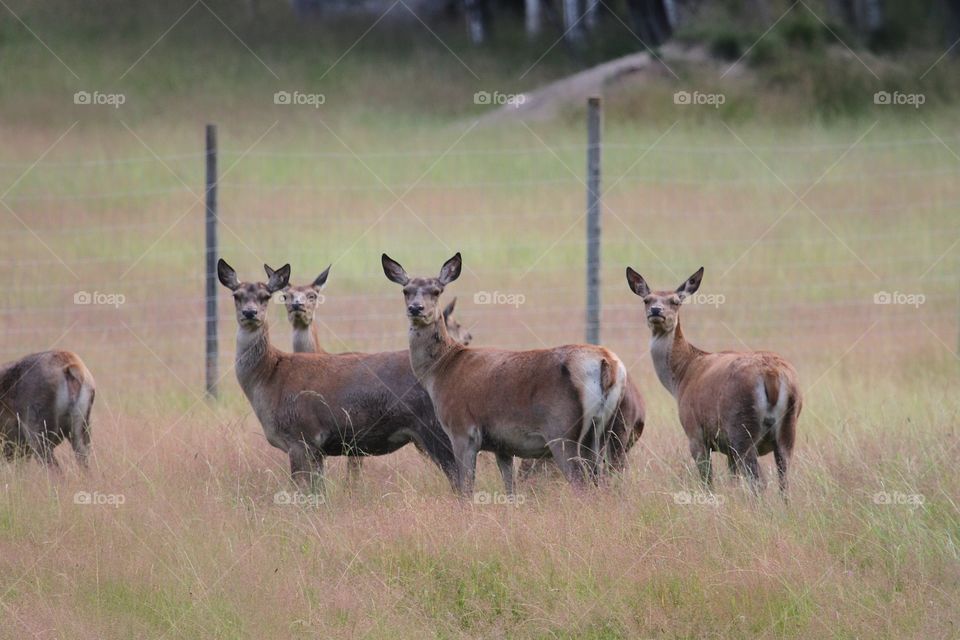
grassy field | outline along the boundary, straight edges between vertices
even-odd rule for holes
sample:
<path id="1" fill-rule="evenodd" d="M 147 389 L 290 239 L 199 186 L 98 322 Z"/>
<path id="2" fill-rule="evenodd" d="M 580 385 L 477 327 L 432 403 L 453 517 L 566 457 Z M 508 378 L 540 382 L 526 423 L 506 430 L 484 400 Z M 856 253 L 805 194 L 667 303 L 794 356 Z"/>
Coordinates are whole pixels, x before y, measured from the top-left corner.
<path id="1" fill-rule="evenodd" d="M 250 51 L 199 7 L 121 78 L 176 17 L 102 35 L 78 16 L 73 30 L 25 2 L 10 4 L 58 59 L 13 20 L 0 29 L 0 201 L 3 333 L 0 360 L 52 347 L 76 350 L 97 377 L 93 473 L 84 478 L 62 447 L 63 477 L 50 476 L 35 464 L 0 465 L 0 638 L 187 637 L 955 638 L 959 634 L 960 540 L 957 371 L 960 132 L 945 92 L 920 109 L 873 106 L 873 92 L 893 85 L 861 82 L 863 109 L 832 119 L 795 103 L 806 89 L 782 90 L 739 76 L 722 82 L 687 73 L 609 91 L 604 132 L 603 340 L 629 364 L 649 404 L 648 425 L 625 474 L 607 489 L 579 495 L 550 478 L 522 486 L 515 504 L 461 504 L 438 472 L 412 449 L 367 461 L 362 482 L 349 487 L 340 460 L 330 465 L 329 490 L 322 504 L 277 505 L 274 494 L 291 490 L 284 455 L 268 445 L 231 372 L 235 323 L 228 294 L 221 292 L 221 399 L 203 400 L 203 125 L 219 126 L 221 253 L 245 279 L 262 278 L 262 264 L 292 263 L 294 282 L 308 281 L 333 262 L 321 316 L 320 336 L 329 350 L 404 348 L 407 340 L 400 293 L 379 270 L 384 250 L 413 272 L 431 274 L 457 249 L 464 254 L 465 275 L 448 289 L 477 344 L 525 348 L 580 341 L 584 330 L 584 114 L 572 108 L 553 121 L 475 126 L 474 91 L 522 91 L 574 68 L 556 51 L 520 80 L 551 40 L 504 57 L 465 48 L 460 32 L 437 33 L 449 47 L 383 25 L 336 62 L 370 22 L 278 41 L 255 25 L 231 23 Z M 701 292 L 714 298 L 682 312 L 686 336 L 703 349 L 775 349 L 797 364 L 805 394 L 789 506 L 772 490 L 754 499 L 721 471 L 715 494 L 704 494 L 694 478 L 673 402 L 652 371 L 640 302 L 626 287 L 622 270 L 629 263 L 658 288 L 675 286 L 702 264 L 707 268 Z M 674 106 L 672 93 L 702 81 L 731 97 L 722 109 Z M 324 93 L 321 109 L 272 104 L 277 90 Z M 123 93 L 121 108 L 73 104 L 73 93 Z M 477 489 L 492 493 L 501 489 L 494 463 L 483 458 Z M 475 294 L 493 291 L 524 296 L 517 306 L 479 304 Z M 78 291 L 112 295 L 123 304 L 74 305 Z M 882 292 L 924 297 L 920 304 L 875 304 Z M 279 308 L 271 324 L 277 345 L 291 340 Z M 77 491 L 94 493 L 109 504 L 74 504 Z M 930 77 L 957 72 L 948 58 Z"/>

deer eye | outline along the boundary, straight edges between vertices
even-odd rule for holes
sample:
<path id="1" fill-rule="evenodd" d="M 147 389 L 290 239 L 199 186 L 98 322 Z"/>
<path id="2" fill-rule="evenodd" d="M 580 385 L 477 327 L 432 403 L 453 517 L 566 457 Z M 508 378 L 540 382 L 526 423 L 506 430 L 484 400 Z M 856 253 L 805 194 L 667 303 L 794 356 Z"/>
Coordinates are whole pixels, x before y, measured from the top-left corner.
<path id="1" fill-rule="evenodd" d="M 651 304 L 653 301 L 653 296 L 649 295 L 647 296 L 646 296 L 642 299 L 645 304 Z"/>
<path id="2" fill-rule="evenodd" d="M 681 301 L 679 297 L 675 296 L 674 296 L 669 299 L 670 304 L 674 306 L 675 306 L 679 305 Z"/>

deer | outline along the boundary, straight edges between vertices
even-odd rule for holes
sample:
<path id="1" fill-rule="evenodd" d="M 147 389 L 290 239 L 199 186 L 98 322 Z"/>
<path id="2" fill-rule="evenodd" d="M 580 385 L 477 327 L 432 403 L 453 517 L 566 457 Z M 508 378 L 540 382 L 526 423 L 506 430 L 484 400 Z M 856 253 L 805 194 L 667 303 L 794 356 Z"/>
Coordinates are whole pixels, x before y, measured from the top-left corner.
<path id="1" fill-rule="evenodd" d="M 802 405 L 797 372 L 789 362 L 776 353 L 765 351 L 724 351 L 712 353 L 699 349 L 687 341 L 681 328 L 680 313 L 681 304 L 699 289 L 704 271 L 702 266 L 675 290 L 652 291 L 642 276 L 630 267 L 626 268 L 626 277 L 630 290 L 643 299 L 647 324 L 652 334 L 650 349 L 655 371 L 662 384 L 676 399 L 681 423 L 702 482 L 709 487 L 712 481 L 710 455 L 713 450 L 725 454 L 731 471 L 746 478 L 755 492 L 763 483 L 758 457 L 772 452 L 775 459 L 781 494 L 786 495 L 788 468 L 795 442 L 796 426 Z"/>
<path id="2" fill-rule="evenodd" d="M 574 488 L 584 488 L 588 477 L 596 481 L 607 436 L 624 392 L 626 369 L 618 357 L 604 346 L 572 345 L 525 351 L 469 347 L 454 342 L 441 319 L 440 297 L 446 287 L 459 278 L 463 262 L 459 252 L 444 263 L 437 277 L 410 277 L 400 264 L 384 253 L 380 259 L 386 278 L 402 287 L 408 323 L 409 350 L 412 370 L 431 398 L 441 424 L 450 439 L 457 466 L 461 496 L 472 494 L 478 451 L 493 451 L 507 492 L 513 494 L 513 457 L 538 458 L 550 455 Z"/>
<path id="3" fill-rule="evenodd" d="M 78 464 L 84 470 L 88 470 L 91 445 L 90 416 L 97 389 L 94 378 L 78 355 L 68 351 L 43 351 L 0 366 L 0 450 L 6 460 L 11 461 L 19 457 L 36 456 L 43 465 L 55 470 L 60 469 L 53 450 L 64 440 L 69 440 Z"/>
<path id="4" fill-rule="evenodd" d="M 292 330 L 292 349 L 294 353 L 327 353 L 321 346 L 314 318 L 322 299 L 321 293 L 327 282 L 332 264 L 308 284 L 297 286 L 289 284 L 283 289 L 283 300 Z M 469 344 L 473 336 L 457 321 L 452 316 L 456 303 L 455 297 L 444 310 L 443 315 L 448 331 L 453 338 L 463 344 Z M 347 457 L 348 476 L 352 481 L 359 477 L 362 469 L 363 456 L 351 455 Z M 436 416 L 432 415 L 424 416 L 426 420 L 434 421 Z M 417 382 L 418 391 L 423 390 Z"/>
<path id="5" fill-rule="evenodd" d="M 235 369 L 237 380 L 259 421 L 269 444 L 288 454 L 292 480 L 304 491 L 324 490 L 323 468 L 325 456 L 360 455 L 387 455 L 412 442 L 429 457 L 453 484 L 456 476 L 455 462 L 449 442 L 434 414 L 430 399 L 414 377 L 406 351 L 378 353 L 286 353 L 274 347 L 269 339 L 268 308 L 274 296 L 289 284 L 290 264 L 275 270 L 264 264 L 267 282 L 240 281 L 234 269 L 222 257 L 218 262 L 218 280 L 232 293 L 238 327 Z"/>
<path id="6" fill-rule="evenodd" d="M 607 456 L 611 469 L 620 474 L 626 469 L 627 455 L 643 433 L 646 415 L 645 402 L 639 388 L 631 375 L 628 372 L 623 397 L 615 415 L 608 442 Z M 524 459 L 520 465 L 519 477 L 526 481 L 538 473 L 548 472 L 549 457 L 535 459 Z"/>

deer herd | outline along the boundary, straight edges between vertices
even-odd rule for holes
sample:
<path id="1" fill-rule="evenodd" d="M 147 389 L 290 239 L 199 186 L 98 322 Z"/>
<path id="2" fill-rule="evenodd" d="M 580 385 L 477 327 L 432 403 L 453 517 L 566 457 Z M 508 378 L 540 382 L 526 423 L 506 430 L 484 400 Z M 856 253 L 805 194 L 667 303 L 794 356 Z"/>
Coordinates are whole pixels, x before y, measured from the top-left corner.
<path id="1" fill-rule="evenodd" d="M 385 253 L 380 260 L 386 278 L 402 288 L 410 344 L 407 350 L 376 353 L 331 353 L 320 344 L 315 315 L 331 267 L 306 286 L 291 286 L 289 264 L 275 270 L 265 265 L 266 282 L 242 281 L 224 259 L 218 261 L 218 279 L 233 295 L 237 325 L 235 374 L 270 444 L 288 454 L 292 479 L 304 491 L 322 490 L 326 456 L 347 456 L 350 477 L 360 474 L 362 457 L 386 455 L 411 443 L 440 469 L 459 496 L 472 494 L 478 452 L 493 452 L 508 495 L 514 492 L 514 458 L 521 458 L 521 477 L 551 463 L 575 488 L 600 483 L 609 472 L 623 471 L 629 450 L 641 436 L 645 422 L 644 399 L 619 356 L 603 346 L 577 344 L 525 351 L 471 347 L 472 336 L 453 318 L 455 299 L 443 307 L 443 291 L 460 277 L 462 262 L 459 252 L 444 263 L 436 277 L 412 276 Z M 711 486 L 711 451 L 725 453 L 730 469 L 758 492 L 763 484 L 758 457 L 773 452 L 781 491 L 786 492 L 788 471 L 802 402 L 796 370 L 775 352 L 704 352 L 686 341 L 680 323 L 680 305 L 700 288 L 702 268 L 674 290 L 653 291 L 641 275 L 627 266 L 626 277 L 630 290 L 641 298 L 651 335 L 650 350 L 656 375 L 677 403 L 679 420 L 703 484 Z M 48 350 L 0 367 L 0 445 L 5 459 L 33 456 L 56 469 L 53 448 L 68 439 L 81 466 L 87 468 L 90 449 L 90 414 L 95 394 L 94 379 L 77 354 Z M 292 352 L 279 349 L 270 340 L 267 312 L 280 293 L 292 328 Z"/>

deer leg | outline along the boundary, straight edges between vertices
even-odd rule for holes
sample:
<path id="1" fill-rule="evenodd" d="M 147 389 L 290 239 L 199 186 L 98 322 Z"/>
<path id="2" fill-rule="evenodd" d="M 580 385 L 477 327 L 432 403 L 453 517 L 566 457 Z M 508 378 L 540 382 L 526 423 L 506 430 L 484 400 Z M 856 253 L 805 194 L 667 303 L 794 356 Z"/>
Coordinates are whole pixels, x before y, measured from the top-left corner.
<path id="1" fill-rule="evenodd" d="M 781 444 L 777 443 L 774 447 L 773 451 L 777 468 L 779 487 L 781 494 L 786 495 L 787 487 L 788 456 Z"/>
<path id="2" fill-rule="evenodd" d="M 87 419 L 74 416 L 70 416 L 71 424 L 71 428 L 69 434 L 69 439 L 77 461 L 82 470 L 89 471 L 90 439 L 90 433 Z M 82 420 L 81 424 L 74 424 L 72 420 Z"/>
<path id="3" fill-rule="evenodd" d="M 363 459 L 361 456 L 354 456 L 352 455 L 347 457 L 347 467 L 348 483 L 355 484 L 359 482 L 361 476 Z"/>
<path id="4" fill-rule="evenodd" d="M 481 443 L 481 437 L 479 431 L 476 427 L 471 427 L 466 434 L 451 435 L 451 443 L 458 470 L 458 481 L 461 497 L 472 496 L 475 476 L 476 461 Z"/>
<path id="5" fill-rule="evenodd" d="M 782 495 L 786 498 L 787 484 L 787 474 L 795 438 L 795 431 L 799 413 L 799 405 L 793 396 L 790 400 L 791 406 L 781 422 L 775 434 L 774 454 L 778 473 L 779 487 Z"/>
<path id="6" fill-rule="evenodd" d="M 585 485 L 584 473 L 584 469 L 576 454 L 579 445 L 575 442 L 558 439 L 550 442 L 548 446 L 553 456 L 554 461 L 563 474 L 572 485 L 577 488 L 581 488 Z"/>
<path id="7" fill-rule="evenodd" d="M 523 459 L 520 464 L 518 472 L 519 480 L 522 482 L 529 480 L 532 475 L 537 471 L 537 463 L 540 459 Z"/>
<path id="8" fill-rule="evenodd" d="M 762 477 L 758 460 L 757 450 L 752 442 L 742 442 L 735 445 L 732 455 L 739 470 L 741 475 L 748 481 L 752 491 L 757 494 L 762 488 Z"/>
<path id="9" fill-rule="evenodd" d="M 504 484 L 505 490 L 508 495 L 513 495 L 514 491 L 513 464 L 513 456 L 507 454 L 497 453 L 496 456 L 497 462 Z"/>
<path id="10" fill-rule="evenodd" d="M 710 450 L 702 440 L 692 439 L 689 442 L 689 450 L 696 464 L 700 477 L 702 483 L 709 489 L 712 485 L 712 474 Z"/>
<path id="11" fill-rule="evenodd" d="M 546 475 L 549 468 L 550 461 L 550 457 L 540 457 L 542 458 L 523 459 L 520 465 L 519 474 L 521 481 L 528 481 L 533 477 L 539 475 Z"/>
<path id="12" fill-rule="evenodd" d="M 305 493 L 310 493 L 323 490 L 323 460 L 322 455 L 311 452 L 303 442 L 297 442 L 290 446 L 288 452 L 292 477 L 297 486 Z"/>
<path id="13" fill-rule="evenodd" d="M 738 475 L 739 471 L 736 461 L 735 455 L 731 452 L 726 455 L 727 461 L 728 469 L 731 474 L 736 477 Z"/>
<path id="14" fill-rule="evenodd" d="M 30 452 L 37 456 L 42 464 L 49 467 L 55 471 L 60 471 L 59 465 L 53 452 L 54 446 L 50 439 L 46 430 L 47 420 L 41 420 L 37 422 L 43 428 L 35 428 L 35 424 L 21 424 L 20 428 L 22 432 L 26 437 L 29 447 Z"/>

